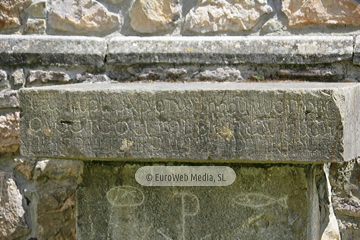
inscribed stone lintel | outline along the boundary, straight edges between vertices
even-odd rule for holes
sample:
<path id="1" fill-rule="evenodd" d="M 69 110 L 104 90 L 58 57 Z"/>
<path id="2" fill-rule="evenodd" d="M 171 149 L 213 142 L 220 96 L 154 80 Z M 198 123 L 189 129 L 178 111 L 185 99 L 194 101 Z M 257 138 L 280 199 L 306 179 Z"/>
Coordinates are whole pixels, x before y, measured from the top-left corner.
<path id="1" fill-rule="evenodd" d="M 357 127 L 360 121 L 360 115 L 356 108 L 360 103 L 360 85 L 354 83 L 218 83 L 200 82 L 202 83 L 120 83 L 81 84 L 20 89 L 20 102 L 22 110 L 21 125 L 21 153 L 26 156 L 84 159 L 115 160 L 127 159 L 158 160 L 177 160 L 190 161 L 194 160 L 211 161 L 298 162 L 328 162 L 354 159 L 359 156 L 360 131 Z"/>

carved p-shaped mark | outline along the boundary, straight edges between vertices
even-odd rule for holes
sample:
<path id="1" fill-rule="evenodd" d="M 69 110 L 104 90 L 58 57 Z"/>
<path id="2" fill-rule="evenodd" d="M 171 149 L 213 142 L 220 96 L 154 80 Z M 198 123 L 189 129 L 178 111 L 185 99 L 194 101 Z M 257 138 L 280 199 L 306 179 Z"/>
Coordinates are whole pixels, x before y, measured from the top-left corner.
<path id="1" fill-rule="evenodd" d="M 186 193 L 178 193 L 175 195 L 180 196 L 181 196 L 182 210 L 181 209 L 182 217 L 182 237 L 181 239 L 185 240 L 186 219 L 184 219 L 188 216 L 194 216 L 199 212 L 200 206 L 198 197 L 192 194 Z"/>

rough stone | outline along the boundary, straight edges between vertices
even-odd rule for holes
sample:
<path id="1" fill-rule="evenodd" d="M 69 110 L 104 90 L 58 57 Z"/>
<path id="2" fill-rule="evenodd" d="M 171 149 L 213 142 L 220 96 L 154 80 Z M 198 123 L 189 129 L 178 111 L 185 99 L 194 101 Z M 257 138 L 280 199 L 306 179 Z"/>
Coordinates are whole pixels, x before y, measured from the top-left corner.
<path id="1" fill-rule="evenodd" d="M 289 22 L 289 26 L 297 26 L 313 24 L 349 25 L 360 26 L 360 6 L 358 1 L 354 0 L 318 0 L 314 1 L 300 0 L 282 0 L 282 11 L 287 15 Z"/>
<path id="2" fill-rule="evenodd" d="M 42 160 L 37 162 L 34 171 L 34 179 L 47 178 L 59 180 L 72 178 L 76 179 L 81 176 L 83 169 L 83 163 L 80 161 L 62 160 L 56 159 L 52 159 L 50 160 Z"/>
<path id="3" fill-rule="evenodd" d="M 19 172 L 24 176 L 26 180 L 31 180 L 33 176 L 33 171 L 35 166 L 35 162 L 33 160 L 23 157 L 18 157 L 14 159 L 15 163 L 14 165 L 15 169 Z"/>
<path id="4" fill-rule="evenodd" d="M 41 34 L 45 33 L 46 29 L 46 21 L 43 19 L 29 19 L 26 24 L 24 29 L 24 33 L 27 34 Z"/>
<path id="5" fill-rule="evenodd" d="M 20 137 L 19 134 L 19 112 L 12 112 L 14 113 L 10 113 L 3 115 L 0 116 L 0 153 L 8 153 L 17 151 L 19 148 Z"/>
<path id="6" fill-rule="evenodd" d="M 106 1 L 116 5 L 119 4 L 120 4 L 124 1 L 122 0 L 106 0 Z"/>
<path id="7" fill-rule="evenodd" d="M 15 70 L 12 74 L 12 78 L 14 86 L 23 86 L 25 82 L 25 77 L 24 70 L 22 69 L 19 69 Z"/>
<path id="8" fill-rule="evenodd" d="M 161 31 L 167 30 L 175 27 L 177 19 L 181 18 L 181 8 L 180 1 L 176 0 L 136 0 L 129 13 L 131 20 L 130 24 L 133 29 L 138 32 L 143 33 L 155 33 Z"/>
<path id="9" fill-rule="evenodd" d="M 360 36 L 357 36 L 355 39 L 354 53 L 353 62 L 356 65 L 360 65 Z"/>
<path id="10" fill-rule="evenodd" d="M 19 107 L 19 103 L 17 91 L 13 90 L 6 90 L 0 92 L 0 109 L 3 108 L 15 108 Z"/>
<path id="11" fill-rule="evenodd" d="M 40 186 L 39 195 L 37 203 L 36 221 L 37 233 L 37 239 L 57 239 L 76 240 L 76 201 L 75 196 L 77 184 L 75 180 L 71 181 L 60 181 L 48 181 L 47 183 Z"/>
<path id="12" fill-rule="evenodd" d="M 185 22 L 185 29 L 199 33 L 215 32 L 228 31 L 235 32 L 252 29 L 257 23 L 262 15 L 272 12 L 272 8 L 268 5 L 266 0 L 245 1 L 239 0 L 199 0 L 197 6 L 188 13 Z"/>
<path id="13" fill-rule="evenodd" d="M 85 73 L 83 74 L 77 74 L 76 77 L 76 81 L 81 82 L 107 82 L 111 81 L 109 77 L 107 75 L 103 74 L 97 74 Z"/>
<path id="14" fill-rule="evenodd" d="M 325 162 L 349 160 L 360 156 L 358 146 L 360 138 L 357 128 L 360 118 L 360 114 L 355 107 L 360 105 L 360 84 L 354 83 L 216 83 L 202 82 L 200 83 L 128 83 L 77 84 L 21 89 L 20 94 L 22 113 L 21 125 L 22 143 L 21 153 L 25 156 L 35 156 L 82 159 L 130 159 L 187 160 L 193 159 L 202 160 L 262 161 L 279 162 Z M 131 147 L 123 148 L 124 142 L 132 142 Z"/>
<path id="15" fill-rule="evenodd" d="M 0 71 L 0 88 L 3 88 L 7 86 L 8 84 L 8 80 L 7 73 L 5 71 L 1 70 Z"/>
<path id="16" fill-rule="evenodd" d="M 63 66 L 92 66 L 99 67 L 104 65 L 105 54 L 107 45 L 104 39 L 92 37 L 83 37 L 73 36 L 69 37 L 63 36 L 19 36 L 13 35 L 9 36 L 3 35 L 0 38 L 0 65 L 18 65 L 22 66 L 32 64 Z"/>
<path id="17" fill-rule="evenodd" d="M 231 186 L 221 187 L 148 187 L 139 185 L 135 180 L 134 175 L 138 168 L 145 165 L 136 165 L 117 163 L 86 162 L 83 181 L 77 191 L 78 214 L 77 223 L 77 239 L 82 240 L 102 239 L 104 235 L 109 239 L 251 239 L 312 239 L 307 237 L 309 228 L 313 227 L 312 219 L 308 217 L 311 209 L 307 198 L 308 184 L 306 177 L 307 169 L 303 166 L 277 166 L 257 167 L 245 165 L 231 165 L 237 176 L 235 181 Z"/>
<path id="18" fill-rule="evenodd" d="M 24 217 L 25 212 L 22 205 L 22 196 L 14 180 L 14 175 L 10 172 L 6 172 L 0 171 L 0 238 L 6 240 L 17 239 L 22 236 L 23 236 L 29 232 L 28 228 L 25 222 Z"/>
<path id="19" fill-rule="evenodd" d="M 84 0 L 80 1 L 64 0 L 53 0 L 51 3 L 48 15 L 48 24 L 54 29 L 59 31 L 77 35 L 93 35 L 110 33 L 118 28 L 120 21 L 118 15 L 110 12 L 102 5 L 98 2 L 94 0 Z"/>
<path id="20" fill-rule="evenodd" d="M 276 19 L 271 19 L 265 23 L 262 28 L 262 31 L 266 33 L 268 33 L 280 31 L 283 27 L 282 23 L 278 20 Z"/>
<path id="21" fill-rule="evenodd" d="M 45 18 L 47 13 L 46 6 L 46 0 L 32 0 L 32 4 L 26 9 L 25 10 L 26 14 L 27 12 L 31 17 L 36 18 Z"/>
<path id="22" fill-rule="evenodd" d="M 330 180 L 332 187 L 332 197 L 334 209 L 339 226 L 342 239 L 360 239 L 360 224 L 359 226 L 360 218 L 360 165 L 357 164 L 356 159 L 350 160 L 352 161 L 341 163 L 332 163 L 330 170 Z"/>
<path id="23" fill-rule="evenodd" d="M 202 72 L 201 72 L 194 78 L 197 78 L 202 81 L 217 81 L 221 82 L 226 81 L 236 81 L 241 80 L 243 79 L 239 70 L 228 67 L 224 67 L 226 68 L 218 68 L 214 70 L 206 70 Z"/>
<path id="24" fill-rule="evenodd" d="M 251 63 L 264 64 L 308 64 L 337 62 L 343 60 L 351 60 L 353 56 L 353 37 L 349 36 L 265 36 L 230 37 L 222 36 L 224 37 L 184 37 L 180 38 L 168 37 L 154 37 L 150 38 L 130 37 L 115 37 L 110 40 L 107 58 L 107 63 L 113 64 L 150 63 L 171 63 L 226 64 Z"/>
<path id="25" fill-rule="evenodd" d="M 5 29 L 19 28 L 21 25 L 21 21 L 20 14 L 23 12 L 24 8 L 28 7 L 31 4 L 32 0 L 8 0 L 4 1 L 0 1 L 0 30 Z"/>
<path id="26" fill-rule="evenodd" d="M 63 72 L 51 71 L 34 70 L 30 70 L 29 74 L 28 81 L 30 84 L 36 82 L 36 81 L 40 81 L 42 83 L 46 83 L 50 82 L 55 83 L 68 83 L 70 80 L 70 78 L 68 74 Z"/>

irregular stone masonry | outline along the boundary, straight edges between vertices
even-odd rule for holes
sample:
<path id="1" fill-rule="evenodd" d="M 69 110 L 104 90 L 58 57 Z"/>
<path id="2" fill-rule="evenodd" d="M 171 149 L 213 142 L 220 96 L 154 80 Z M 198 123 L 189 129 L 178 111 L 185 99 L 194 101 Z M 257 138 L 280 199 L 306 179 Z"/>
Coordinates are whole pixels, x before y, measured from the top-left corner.
<path id="1" fill-rule="evenodd" d="M 357 144 L 360 139 L 357 129 L 360 119 L 360 113 L 354 109 L 360 102 L 360 84 L 338 83 L 210 83 L 201 83 L 154 83 L 92 84 L 70 85 L 24 89 L 20 90 L 20 100 L 22 108 L 21 130 L 22 154 L 26 156 L 34 156 L 83 159 L 116 159 L 209 160 L 273 161 L 284 162 L 323 162 L 349 160 L 360 156 Z"/>

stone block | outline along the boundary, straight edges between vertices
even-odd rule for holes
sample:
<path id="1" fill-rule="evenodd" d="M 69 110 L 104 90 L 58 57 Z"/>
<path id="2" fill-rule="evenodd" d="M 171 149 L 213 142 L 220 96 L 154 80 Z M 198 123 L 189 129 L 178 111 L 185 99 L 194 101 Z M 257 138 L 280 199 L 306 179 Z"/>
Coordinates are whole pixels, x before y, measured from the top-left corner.
<path id="1" fill-rule="evenodd" d="M 84 35 L 104 35 L 112 32 L 116 30 L 120 23 L 119 15 L 108 11 L 100 2 L 93 0 L 72 1 L 66 0 L 52 0 L 48 11 L 48 23 L 53 29 L 67 34 Z"/>
<path id="2" fill-rule="evenodd" d="M 28 228 L 25 222 L 24 216 L 25 212 L 22 205 L 22 196 L 15 182 L 13 174 L 9 172 L 0 171 L 0 239 L 8 240 L 13 239 L 18 239 L 29 232 Z"/>
<path id="3" fill-rule="evenodd" d="M 9 113 L 0 116 L 0 153 L 5 153 L 16 152 L 19 148 L 20 137 L 19 134 L 19 112 L 12 112 L 14 113 Z"/>
<path id="4" fill-rule="evenodd" d="M 353 63 L 356 65 L 360 65 L 360 36 L 357 36 L 355 40 L 354 53 Z"/>
<path id="5" fill-rule="evenodd" d="M 288 18 L 290 26 L 297 26 L 314 24 L 323 25 L 325 24 L 330 25 L 349 25 L 360 26 L 360 8 L 359 1 L 353 0 L 340 0 L 336 1 L 330 0 L 313 1 L 301 0 L 294 1 L 288 0 L 282 0 L 282 10 Z"/>
<path id="6" fill-rule="evenodd" d="M 254 63 L 260 64 L 264 63 L 277 64 L 303 64 L 326 63 L 335 62 L 343 60 L 352 59 L 353 51 L 353 38 L 350 36 L 269 36 L 226 37 L 222 36 L 220 37 L 183 37 L 179 39 L 178 37 L 155 37 L 151 38 L 129 37 L 116 37 L 110 40 L 107 58 L 107 62 L 115 64 L 148 63 L 178 63 L 221 64 Z"/>
<path id="7" fill-rule="evenodd" d="M 234 183 L 225 187 L 147 187 L 139 185 L 135 180 L 135 173 L 142 165 L 113 162 L 85 162 L 83 181 L 77 191 L 77 240 L 114 239 L 215 239 L 219 240 L 234 239 L 258 240 L 287 239 L 316 239 L 309 236 L 310 230 L 315 224 L 309 214 L 313 210 L 307 198 L 309 189 L 309 184 L 306 178 L 308 171 L 306 166 L 266 166 L 235 165 L 231 166 L 236 173 L 237 177 Z"/>
<path id="8" fill-rule="evenodd" d="M 73 36 L 69 37 L 61 36 L 18 36 L 14 35 L 8 36 L 4 35 L 0 37 L 0 65 L 18 65 L 22 66 L 32 64 L 63 66 L 91 66 L 98 67 L 103 65 L 107 46 L 105 40 L 103 39 L 92 37 L 83 37 Z"/>
<path id="9" fill-rule="evenodd" d="M 221 83 L 200 82 L 194 83 L 110 83 L 64 85 L 24 89 L 20 89 L 20 100 L 22 112 L 21 125 L 21 153 L 26 156 L 84 159 L 154 159 L 166 161 L 172 160 L 233 161 L 281 162 L 335 162 L 354 159 L 359 156 L 360 128 L 359 130 L 360 114 L 356 106 L 360 106 L 360 85 L 356 83 L 308 83 L 304 82 L 248 83 Z"/>

